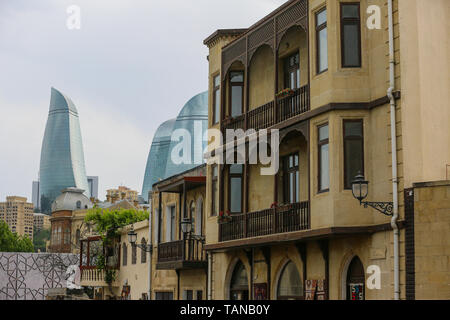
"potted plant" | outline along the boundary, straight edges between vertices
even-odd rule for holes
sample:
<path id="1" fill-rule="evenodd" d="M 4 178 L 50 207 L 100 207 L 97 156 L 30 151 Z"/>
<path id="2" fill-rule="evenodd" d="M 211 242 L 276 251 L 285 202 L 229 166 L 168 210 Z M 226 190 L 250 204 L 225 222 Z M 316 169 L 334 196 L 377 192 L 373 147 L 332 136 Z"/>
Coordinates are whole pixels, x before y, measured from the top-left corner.
<path id="1" fill-rule="evenodd" d="M 232 219 L 230 211 L 227 210 L 226 212 L 222 211 L 219 212 L 218 221 L 219 225 L 220 224 L 226 223 L 231 221 Z"/>
<path id="2" fill-rule="evenodd" d="M 287 88 L 282 90 L 276 94 L 276 97 L 280 99 L 283 98 L 291 96 L 294 94 L 294 90 L 290 89 L 291 88 Z"/>

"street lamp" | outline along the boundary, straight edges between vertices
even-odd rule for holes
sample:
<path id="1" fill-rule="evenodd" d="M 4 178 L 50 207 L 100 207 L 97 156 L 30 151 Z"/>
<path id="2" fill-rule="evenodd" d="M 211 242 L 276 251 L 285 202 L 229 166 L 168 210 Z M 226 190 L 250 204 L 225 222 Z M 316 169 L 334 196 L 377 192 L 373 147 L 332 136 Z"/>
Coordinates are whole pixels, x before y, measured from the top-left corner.
<path id="1" fill-rule="evenodd" d="M 130 244 L 131 242 L 131 245 L 135 245 L 137 240 L 137 234 L 134 230 L 134 228 L 132 224 L 130 231 L 128 233 L 128 240 Z"/>
<path id="2" fill-rule="evenodd" d="M 132 225 L 130 230 L 128 233 L 128 239 L 129 243 L 133 246 L 135 246 L 146 252 L 152 252 L 152 246 L 150 243 L 145 245 L 143 244 L 138 244 L 136 243 L 137 239 L 137 234 L 134 229 L 133 225 Z"/>
<path id="3" fill-rule="evenodd" d="M 362 201 L 367 197 L 368 193 L 368 186 L 369 182 L 365 180 L 363 175 L 359 172 L 358 174 L 352 182 L 352 192 L 355 199 L 357 199 L 364 208 L 371 207 L 384 214 L 384 215 L 391 216 L 393 215 L 393 202 L 374 202 Z"/>
<path id="4" fill-rule="evenodd" d="M 183 218 L 181 224 L 181 226 L 183 234 L 190 234 L 192 230 L 192 223 L 190 219 L 188 218 Z"/>

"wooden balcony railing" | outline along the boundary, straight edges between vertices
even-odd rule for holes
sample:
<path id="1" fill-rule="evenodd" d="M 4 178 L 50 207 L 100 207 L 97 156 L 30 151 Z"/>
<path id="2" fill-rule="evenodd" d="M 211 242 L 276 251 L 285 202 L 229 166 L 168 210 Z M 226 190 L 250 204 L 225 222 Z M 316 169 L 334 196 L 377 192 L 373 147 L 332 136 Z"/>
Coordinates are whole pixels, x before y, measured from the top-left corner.
<path id="1" fill-rule="evenodd" d="M 305 113 L 303 112 L 309 111 L 310 107 L 309 92 L 308 85 L 299 88 L 294 91 L 293 95 L 277 100 L 277 110 L 278 114 L 277 118 L 277 122 L 281 122 L 300 114 Z"/>
<path id="2" fill-rule="evenodd" d="M 310 110 L 309 85 L 302 86 L 304 87 L 296 89 L 292 95 L 287 97 L 278 99 L 279 100 L 269 102 L 252 110 L 247 113 L 248 123 L 248 129 L 251 128 L 257 130 L 268 128 L 276 124 L 303 113 Z M 244 129 L 245 115 L 241 115 L 236 117 L 224 120 L 223 125 L 223 130 L 230 129 Z"/>
<path id="3" fill-rule="evenodd" d="M 249 128 L 254 128 L 252 129 L 258 130 L 267 128 L 271 126 L 275 123 L 274 112 L 274 104 L 275 106 L 274 100 L 270 102 L 248 112 L 248 124 Z"/>
<path id="4" fill-rule="evenodd" d="M 281 233 L 305 230 L 310 229 L 310 218 L 309 201 L 305 201 L 275 208 L 258 211 L 245 214 L 232 215 L 231 220 L 225 223 L 219 224 L 219 242 L 227 241 Z"/>
<path id="5" fill-rule="evenodd" d="M 165 243 L 160 243 L 158 246 L 158 262 L 202 262 L 206 261 L 206 256 L 203 247 L 203 240 L 195 236 L 191 236 L 183 240 L 174 241 Z"/>
<path id="6" fill-rule="evenodd" d="M 223 126 L 224 130 L 229 129 L 235 130 L 244 128 L 245 114 L 244 116 L 243 114 L 233 118 L 229 118 L 225 120 Z"/>

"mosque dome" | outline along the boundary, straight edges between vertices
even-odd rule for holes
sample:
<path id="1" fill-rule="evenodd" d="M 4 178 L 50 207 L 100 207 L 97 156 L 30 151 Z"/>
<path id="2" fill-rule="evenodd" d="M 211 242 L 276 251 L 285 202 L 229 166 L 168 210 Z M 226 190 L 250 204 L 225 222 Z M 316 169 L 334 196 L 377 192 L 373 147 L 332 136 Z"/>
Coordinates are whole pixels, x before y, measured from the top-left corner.
<path id="1" fill-rule="evenodd" d="M 92 204 L 88 197 L 83 194 L 86 190 L 70 187 L 62 190 L 62 194 L 58 196 L 52 204 L 52 212 L 67 210 L 71 211 L 83 209 L 87 209 L 92 208 Z"/>

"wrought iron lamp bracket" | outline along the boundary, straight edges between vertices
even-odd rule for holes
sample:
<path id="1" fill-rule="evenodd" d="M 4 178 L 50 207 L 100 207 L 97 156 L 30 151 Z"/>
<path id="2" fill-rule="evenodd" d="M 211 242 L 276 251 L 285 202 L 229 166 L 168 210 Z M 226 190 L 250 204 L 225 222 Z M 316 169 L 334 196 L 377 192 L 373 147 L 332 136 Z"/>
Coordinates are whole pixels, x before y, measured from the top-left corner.
<path id="1" fill-rule="evenodd" d="M 135 246 L 146 252 L 148 252 L 152 253 L 153 249 L 153 248 L 152 244 L 146 244 L 148 245 L 140 244 L 135 244 L 132 246 Z"/>
<path id="2" fill-rule="evenodd" d="M 364 208 L 372 207 L 373 208 L 385 215 L 388 216 L 393 216 L 393 202 L 374 202 L 360 201 L 360 204 L 364 206 Z"/>

